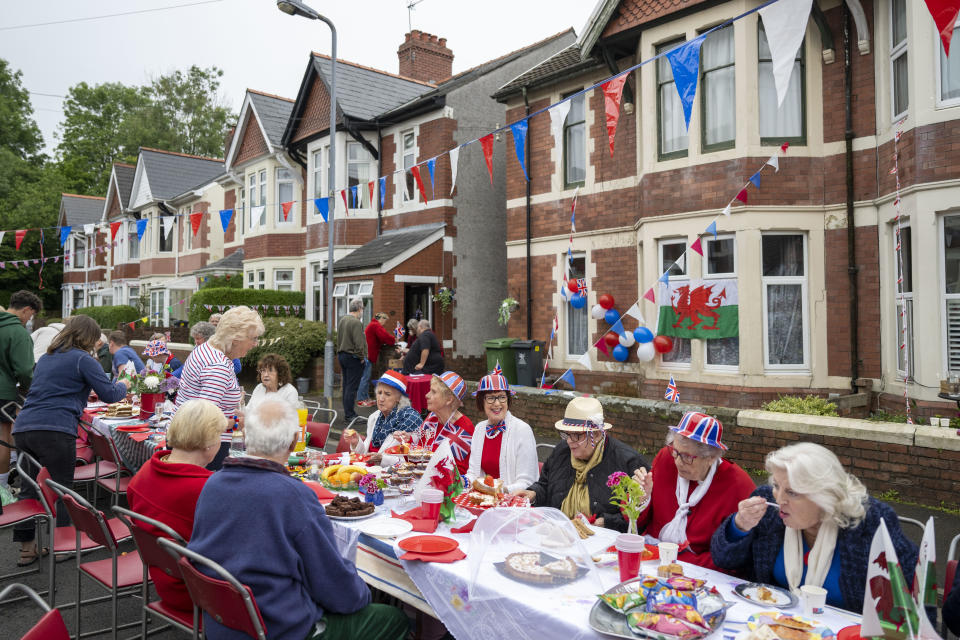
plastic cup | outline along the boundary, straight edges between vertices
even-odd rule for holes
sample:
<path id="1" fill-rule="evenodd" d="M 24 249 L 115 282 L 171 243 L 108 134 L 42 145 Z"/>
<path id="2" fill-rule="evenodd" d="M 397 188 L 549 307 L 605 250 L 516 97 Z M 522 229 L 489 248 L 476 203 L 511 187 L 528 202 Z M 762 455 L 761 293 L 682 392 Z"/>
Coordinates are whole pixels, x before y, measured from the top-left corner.
<path id="1" fill-rule="evenodd" d="M 660 542 L 658 545 L 660 564 L 665 565 L 676 563 L 679 548 L 677 543 L 669 542 Z"/>
<path id="2" fill-rule="evenodd" d="M 440 509 L 444 499 L 444 493 L 437 489 L 424 489 L 421 494 L 421 504 L 424 509 L 427 517 L 439 523 Z"/>
<path id="3" fill-rule="evenodd" d="M 817 616 L 823 615 L 827 594 L 827 590 L 821 587 L 810 585 L 804 585 L 800 587 L 802 601 L 803 615 L 809 618 Z"/>
<path id="4" fill-rule="evenodd" d="M 642 553 L 645 547 L 644 542 L 644 537 L 636 534 L 621 534 L 616 537 L 615 546 L 617 551 L 620 576 L 620 581 L 623 582 L 629 580 L 638 576 L 640 569 L 642 557 Z"/>

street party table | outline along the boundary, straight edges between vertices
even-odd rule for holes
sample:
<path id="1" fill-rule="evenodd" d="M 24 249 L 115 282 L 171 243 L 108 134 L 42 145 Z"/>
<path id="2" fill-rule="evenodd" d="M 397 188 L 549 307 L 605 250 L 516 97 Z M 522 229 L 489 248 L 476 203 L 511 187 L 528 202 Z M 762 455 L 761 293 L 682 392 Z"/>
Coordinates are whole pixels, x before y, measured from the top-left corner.
<path id="1" fill-rule="evenodd" d="M 546 588 L 523 585 L 503 576 L 492 577 L 481 585 L 482 589 L 495 591 L 492 598 L 473 601 L 468 594 L 469 560 L 441 563 L 399 560 L 404 552 L 395 545 L 403 538 L 424 534 L 411 532 L 393 540 L 381 539 L 361 532 L 358 537 L 356 563 L 359 574 L 369 584 L 439 619 L 458 640 L 486 639 L 493 637 L 510 637 L 515 640 L 560 637 L 573 640 L 606 638 L 589 626 L 590 610 L 597 601 L 597 595 L 619 583 L 617 567 L 597 567 L 598 584 L 588 576 L 567 584 Z M 744 601 L 733 595 L 733 590 L 742 580 L 722 573 L 681 562 L 685 575 L 705 580 L 733 605 L 727 612 L 722 632 L 715 632 L 712 637 L 725 640 L 735 637 L 746 629 L 747 618 L 752 614 L 771 609 Z M 352 521 L 334 520 L 334 529 L 361 529 L 376 519 L 389 518 L 391 509 L 399 512 L 413 505 L 398 505 L 397 499 L 388 498 L 375 515 L 365 520 Z M 859 615 L 828 607 L 818 621 L 834 631 L 859 623 Z M 595 534 L 583 542 L 592 556 L 600 553 L 614 543 L 617 532 L 593 527 Z M 455 539 L 461 550 L 469 556 L 471 549 L 471 534 L 451 534 L 449 525 L 441 522 L 435 534 Z M 656 575 L 657 561 L 642 563 L 641 574 Z M 802 613 L 798 603 L 795 607 L 779 610 L 788 615 Z M 463 526 L 471 517 L 458 518 L 454 526 Z"/>
<path id="2" fill-rule="evenodd" d="M 165 430 L 159 430 L 154 428 L 148 423 L 138 418 L 104 418 L 98 415 L 93 415 L 87 424 L 93 429 L 102 434 L 113 439 L 122 462 L 126 468 L 135 474 L 157 450 L 164 448 L 166 443 Z"/>
<path id="3" fill-rule="evenodd" d="M 426 408 L 426 395 L 429 390 L 432 376 L 424 374 L 415 374 L 407 376 L 407 393 L 413 408 L 417 411 L 422 413 Z"/>

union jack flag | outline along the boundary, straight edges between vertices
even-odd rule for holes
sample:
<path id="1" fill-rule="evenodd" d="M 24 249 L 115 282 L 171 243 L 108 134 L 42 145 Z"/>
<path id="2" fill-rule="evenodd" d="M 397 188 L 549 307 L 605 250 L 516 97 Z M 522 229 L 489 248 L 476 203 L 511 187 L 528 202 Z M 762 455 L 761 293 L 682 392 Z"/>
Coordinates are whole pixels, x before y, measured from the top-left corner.
<path id="1" fill-rule="evenodd" d="M 667 385 L 664 397 L 667 400 L 676 403 L 680 402 L 678 389 L 672 374 Z"/>
<path id="2" fill-rule="evenodd" d="M 503 371 L 499 362 L 499 360 L 497 360 L 496 365 L 493 371 L 492 370 L 492 375 L 503 375 Z"/>
<path id="3" fill-rule="evenodd" d="M 587 282 L 585 278 L 580 278 L 576 279 L 577 294 L 585 294 L 587 291 Z"/>
<path id="4" fill-rule="evenodd" d="M 440 443 L 445 439 L 449 441 L 454 458 L 458 461 L 462 461 L 469 458 L 470 451 L 472 440 L 472 434 L 465 429 L 454 424 L 445 424 L 436 437 L 435 443 Z"/>
<path id="5" fill-rule="evenodd" d="M 399 341 L 403 340 L 405 334 L 404 329 L 400 322 L 396 322 L 396 327 L 394 333 L 395 338 Z"/>

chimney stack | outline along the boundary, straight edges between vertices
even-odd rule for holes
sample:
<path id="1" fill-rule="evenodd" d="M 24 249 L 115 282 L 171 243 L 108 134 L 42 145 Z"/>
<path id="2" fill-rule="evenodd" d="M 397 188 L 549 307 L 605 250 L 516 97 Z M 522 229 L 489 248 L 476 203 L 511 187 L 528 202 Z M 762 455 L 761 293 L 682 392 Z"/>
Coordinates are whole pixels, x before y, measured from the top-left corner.
<path id="1" fill-rule="evenodd" d="M 399 75 L 422 81 L 438 84 L 447 80 L 452 76 L 452 69 L 453 53 L 446 45 L 446 39 L 417 30 L 413 30 L 405 35 L 405 40 L 398 49 L 399 67 Z"/>

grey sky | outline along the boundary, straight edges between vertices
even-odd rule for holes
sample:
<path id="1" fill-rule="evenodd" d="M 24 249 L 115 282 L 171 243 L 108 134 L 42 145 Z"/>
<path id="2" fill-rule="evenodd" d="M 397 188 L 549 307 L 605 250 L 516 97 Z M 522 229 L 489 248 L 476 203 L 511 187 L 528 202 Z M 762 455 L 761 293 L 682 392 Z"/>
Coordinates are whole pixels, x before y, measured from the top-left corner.
<path id="1" fill-rule="evenodd" d="M 281 14 L 273 0 L 224 0 L 214 3 L 142 14 L 22 29 L 0 30 L 0 55 L 23 73 L 23 84 L 30 92 L 36 118 L 51 153 L 56 145 L 55 132 L 62 116 L 61 99 L 36 93 L 65 95 L 69 87 L 83 81 L 92 84 L 115 81 L 131 85 L 147 83 L 151 77 L 193 64 L 204 67 L 215 65 L 223 69 L 222 98 L 237 112 L 247 87 L 294 99 L 311 50 L 329 54 L 331 38 L 325 24 Z M 412 12 L 413 27 L 446 38 L 454 54 L 455 73 L 572 27 L 580 33 L 595 4 L 593 0 L 487 0 L 477 3 L 464 0 L 422 0 Z M 312 0 L 312 6 L 329 17 L 337 26 L 340 58 L 396 73 L 398 66 L 396 51 L 408 29 L 407 0 L 358 0 L 331 2 Z M 43 2 L 5 2 L 0 17 L 0 28 L 184 4 L 195 0 L 47 0 Z"/>

